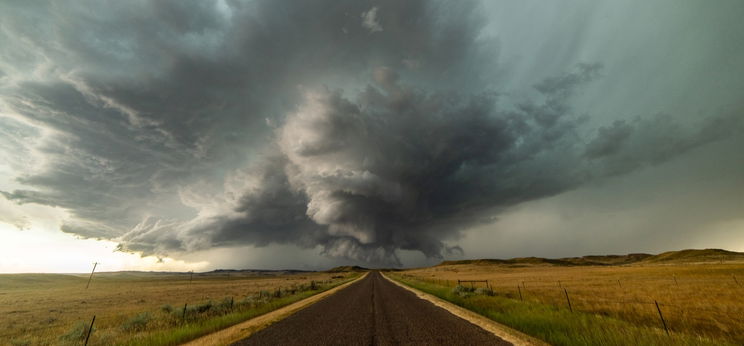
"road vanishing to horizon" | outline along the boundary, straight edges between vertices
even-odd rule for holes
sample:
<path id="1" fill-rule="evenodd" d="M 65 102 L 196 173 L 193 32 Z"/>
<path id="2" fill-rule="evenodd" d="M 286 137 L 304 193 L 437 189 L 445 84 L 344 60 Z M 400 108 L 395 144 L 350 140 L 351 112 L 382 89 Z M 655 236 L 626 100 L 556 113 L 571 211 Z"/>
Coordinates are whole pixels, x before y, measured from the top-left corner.
<path id="1" fill-rule="evenodd" d="M 744 0 L 135 0 L 0 0 L 0 346 L 11 345 L 283 345 L 578 345 L 706 346 L 744 344 Z M 376 268 L 361 278 L 359 268 Z"/>
<path id="2" fill-rule="evenodd" d="M 378 272 L 372 271 L 364 278 L 336 293 L 234 344 L 236 346 L 259 345 L 513 345 L 469 322 L 464 320 L 400 287 L 386 279 Z"/>

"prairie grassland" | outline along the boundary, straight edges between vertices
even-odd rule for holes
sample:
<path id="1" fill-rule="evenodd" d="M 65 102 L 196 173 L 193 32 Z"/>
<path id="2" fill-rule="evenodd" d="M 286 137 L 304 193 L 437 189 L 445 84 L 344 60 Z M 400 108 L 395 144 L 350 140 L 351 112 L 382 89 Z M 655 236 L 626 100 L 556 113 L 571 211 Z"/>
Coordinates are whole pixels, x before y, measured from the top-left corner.
<path id="1" fill-rule="evenodd" d="M 353 278 L 357 274 L 308 273 L 274 276 L 243 276 L 234 274 L 195 274 L 191 282 L 189 274 L 145 273 L 101 273 L 94 276 L 90 288 L 86 290 L 87 275 L 45 274 L 0 274 L 0 339 L 3 344 L 20 345 L 39 345 L 80 344 L 94 315 L 96 318 L 89 345 L 132 344 L 174 344 L 194 338 L 280 307 L 332 287 Z"/>
<path id="2" fill-rule="evenodd" d="M 744 263 L 667 264 L 608 266 L 501 265 L 485 264 L 447 265 L 405 271 L 393 274 L 399 280 L 480 313 L 512 327 L 555 344 L 565 345 L 600 344 L 650 344 L 654 345 L 695 344 L 744 344 L 744 300 L 740 299 L 744 291 Z M 462 283 L 462 287 L 455 289 L 458 280 L 487 280 L 494 293 L 482 288 L 472 293 L 470 288 L 486 287 L 484 283 Z M 657 302 L 672 336 L 667 337 L 655 303 Z M 569 311 L 567 294 L 570 300 L 573 313 Z"/>

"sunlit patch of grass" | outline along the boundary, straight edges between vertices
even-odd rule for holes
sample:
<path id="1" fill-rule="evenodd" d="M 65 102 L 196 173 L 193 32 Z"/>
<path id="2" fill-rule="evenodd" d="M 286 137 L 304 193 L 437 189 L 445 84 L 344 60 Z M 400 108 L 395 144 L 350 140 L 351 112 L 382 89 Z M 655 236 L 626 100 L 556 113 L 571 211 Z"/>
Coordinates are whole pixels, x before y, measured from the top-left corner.
<path id="1" fill-rule="evenodd" d="M 0 275 L 0 339 L 14 345 L 80 345 L 85 340 L 94 314 L 96 318 L 88 345 L 171 345 L 181 343 L 257 316 L 331 288 L 358 277 L 358 274 L 349 274 L 333 279 L 329 273 L 303 273 L 294 275 L 246 277 L 232 276 L 197 276 L 192 282 L 188 274 L 139 274 L 113 275 L 96 278 L 88 291 L 84 289 L 87 278 L 70 275 L 42 274 Z"/>
<path id="2" fill-rule="evenodd" d="M 458 265 L 443 265 L 404 271 L 403 274 L 433 283 L 454 287 L 459 280 L 487 280 L 490 288 L 500 296 L 548 305 L 566 307 L 566 292 L 570 297 L 574 310 L 625 320 L 635 325 L 662 328 L 659 313 L 654 305 L 657 301 L 670 332 L 690 334 L 717 340 L 727 340 L 736 344 L 744 344 L 744 303 L 741 299 L 744 288 L 737 278 L 744 277 L 744 262 L 716 260 L 711 262 L 597 266 L 566 266 L 541 263 L 536 265 L 520 263 L 516 265 L 481 263 Z M 485 283 L 475 283 L 475 287 L 484 287 Z M 466 286 L 474 284 L 467 281 Z"/>
<path id="3" fill-rule="evenodd" d="M 739 343 L 732 339 L 702 332 L 673 330 L 669 336 L 656 320 L 654 326 L 644 319 L 637 320 L 628 316 L 621 318 L 612 314 L 569 310 L 566 304 L 548 304 L 535 300 L 520 300 L 519 296 L 512 293 L 506 294 L 496 291 L 496 295 L 476 294 L 476 289 L 459 286 L 455 287 L 449 286 L 445 280 L 425 281 L 409 276 L 392 273 L 389 276 L 405 284 L 451 302 L 487 317 L 495 321 L 556 345 L 735 345 Z"/>

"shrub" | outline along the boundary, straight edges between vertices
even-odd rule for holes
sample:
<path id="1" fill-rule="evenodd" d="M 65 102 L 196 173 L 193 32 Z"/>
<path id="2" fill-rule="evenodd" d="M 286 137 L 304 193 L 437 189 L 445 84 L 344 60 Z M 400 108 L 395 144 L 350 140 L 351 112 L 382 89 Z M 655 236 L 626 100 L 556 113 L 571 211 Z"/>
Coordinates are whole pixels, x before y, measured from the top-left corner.
<path id="1" fill-rule="evenodd" d="M 227 312 L 232 310 L 233 308 L 234 303 L 232 298 L 227 298 L 226 296 L 220 303 L 216 305 L 216 309 L 220 312 Z"/>
<path id="2" fill-rule="evenodd" d="M 246 297 L 236 303 L 236 305 L 240 306 L 255 307 L 257 304 L 258 297 L 248 296 L 246 296 Z"/>
<path id="3" fill-rule="evenodd" d="M 198 305 L 194 307 L 194 310 L 199 313 L 204 313 L 210 311 L 214 305 L 213 305 L 212 301 L 208 301 L 208 302 Z"/>
<path id="4" fill-rule="evenodd" d="M 174 307 L 169 304 L 168 304 L 161 306 L 161 311 L 168 314 L 173 313 L 174 309 L 175 311 Z"/>
<path id="5" fill-rule="evenodd" d="M 256 307 L 266 303 L 270 300 L 270 295 L 267 295 L 263 296 L 259 294 L 260 295 L 253 296 L 252 299 L 254 305 L 252 306 Z"/>
<path id="6" fill-rule="evenodd" d="M 486 288 L 478 288 L 475 290 L 475 294 L 480 295 L 493 296 L 495 295 L 492 289 Z"/>
<path id="7" fill-rule="evenodd" d="M 452 293 L 456 294 L 462 297 L 467 297 L 471 295 L 475 292 L 475 288 L 463 286 L 461 285 L 457 285 L 457 286 L 453 288 Z"/>
<path id="8" fill-rule="evenodd" d="M 80 321 L 70 330 L 65 334 L 60 336 L 60 340 L 64 341 L 75 342 L 79 342 L 83 340 L 87 334 L 88 325 L 84 321 Z"/>
<path id="9" fill-rule="evenodd" d="M 150 321 L 151 317 L 149 313 L 145 312 L 146 313 L 141 313 L 135 316 L 124 322 L 121 326 L 122 330 L 130 332 L 131 331 L 141 331 L 145 329 Z"/>

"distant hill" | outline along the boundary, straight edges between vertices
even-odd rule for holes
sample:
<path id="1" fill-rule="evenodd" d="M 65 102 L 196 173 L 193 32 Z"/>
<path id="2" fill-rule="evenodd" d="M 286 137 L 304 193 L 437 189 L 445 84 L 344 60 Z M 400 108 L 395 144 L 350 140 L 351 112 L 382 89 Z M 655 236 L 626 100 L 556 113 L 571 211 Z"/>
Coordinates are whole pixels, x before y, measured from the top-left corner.
<path id="1" fill-rule="evenodd" d="M 689 249 L 685 250 L 666 252 L 656 255 L 641 253 L 636 253 L 624 255 L 592 255 L 588 256 L 551 259 L 536 257 L 528 257 L 508 259 L 484 259 L 443 261 L 438 266 L 471 264 L 480 265 L 500 265 L 515 266 L 538 265 L 575 266 L 600 266 L 634 264 L 710 262 L 729 261 L 744 261 L 744 253 L 730 251 L 718 249 Z"/>
<path id="2" fill-rule="evenodd" d="M 8 289 L 30 285 L 61 284 L 65 284 L 84 283 L 86 279 L 80 276 L 73 274 L 59 274 L 51 273 L 47 274 L 41 273 L 25 273 L 23 274 L 0 274 L 0 290 Z"/>
<path id="3" fill-rule="evenodd" d="M 618 265 L 634 263 L 653 257 L 653 255 L 642 253 L 632 253 L 634 254 L 620 255 L 594 255 L 561 259 L 576 265 Z"/>
<path id="4" fill-rule="evenodd" d="M 343 272 L 356 272 L 367 271 L 370 269 L 358 266 L 340 266 L 327 270 L 326 272 L 332 273 Z"/>
<path id="5" fill-rule="evenodd" d="M 277 270 L 249 269 L 217 269 L 209 272 L 198 273 L 201 275 L 218 274 L 232 274 L 255 275 L 285 275 L 289 274 L 306 273 L 310 271 L 289 269 Z"/>
<path id="6" fill-rule="evenodd" d="M 702 262 L 735 261 L 744 261 L 744 253 L 730 251 L 719 249 L 703 249 L 705 250 L 690 249 L 684 250 L 666 252 L 653 256 L 649 257 L 643 260 L 644 263 L 679 263 Z"/>
<path id="7" fill-rule="evenodd" d="M 559 259 L 549 259 L 537 257 L 522 257 L 524 258 L 502 259 L 484 259 L 466 260 L 448 261 L 444 261 L 438 265 L 451 265 L 474 264 L 491 264 L 514 265 L 537 265 L 541 264 L 560 265 L 572 265 L 572 263 Z"/>

